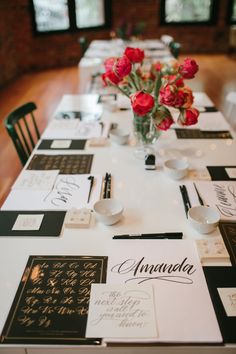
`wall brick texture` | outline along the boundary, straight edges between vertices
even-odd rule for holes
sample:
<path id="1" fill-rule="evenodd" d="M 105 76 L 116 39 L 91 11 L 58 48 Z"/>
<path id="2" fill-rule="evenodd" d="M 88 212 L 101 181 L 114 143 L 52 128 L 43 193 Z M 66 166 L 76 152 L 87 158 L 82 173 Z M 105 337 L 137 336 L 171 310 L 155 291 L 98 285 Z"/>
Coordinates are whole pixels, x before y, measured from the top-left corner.
<path id="1" fill-rule="evenodd" d="M 86 30 L 74 33 L 51 34 L 37 35 L 33 34 L 30 4 L 30 0 L 0 0 L 0 86 L 2 86 L 19 75 L 25 72 L 61 66 L 76 65 L 81 57 L 81 52 L 78 40 L 79 36 L 84 36 L 90 41 L 94 39 L 109 39 L 111 29 L 91 31 Z M 182 44 L 182 53 L 222 53 L 227 52 L 229 44 L 229 25 L 226 20 L 227 8 L 228 1 L 223 0 L 219 0 L 219 7 L 217 23 L 211 26 L 164 26 L 160 25 L 160 8 L 161 0 L 110 0 L 112 8 L 112 28 L 117 27 L 121 20 L 124 19 L 133 23 L 145 20 L 146 24 L 144 38 L 155 38 L 159 37 L 163 34 L 169 34 Z"/>

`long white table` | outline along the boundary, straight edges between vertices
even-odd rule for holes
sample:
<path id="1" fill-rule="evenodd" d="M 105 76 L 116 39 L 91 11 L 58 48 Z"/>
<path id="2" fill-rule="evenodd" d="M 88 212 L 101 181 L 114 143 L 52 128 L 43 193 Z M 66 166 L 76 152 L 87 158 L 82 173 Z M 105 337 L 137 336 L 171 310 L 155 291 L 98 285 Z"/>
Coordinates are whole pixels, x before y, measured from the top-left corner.
<path id="1" fill-rule="evenodd" d="M 154 39 L 134 41 L 124 41 L 120 39 L 116 39 L 112 40 L 93 40 L 90 44 L 84 55 L 80 61 L 78 65 L 79 85 L 79 94 L 88 93 L 94 93 L 94 91 L 91 87 L 91 82 L 92 76 L 104 71 L 103 64 L 104 60 L 109 57 L 117 57 L 122 55 L 126 47 L 130 46 L 134 48 L 137 47 L 145 51 L 145 61 L 160 61 L 164 62 L 173 59 L 169 49 L 163 42 L 158 39 Z"/>
<path id="2" fill-rule="evenodd" d="M 84 150 L 79 151 L 63 151 L 63 153 L 90 153 L 94 155 L 91 173 L 104 175 L 106 171 L 112 173 L 112 197 L 119 199 L 124 207 L 124 214 L 122 220 L 113 226 L 106 226 L 97 222 L 93 219 L 90 228 L 78 230 L 74 229 L 65 229 L 61 237 L 52 238 L 24 237 L 0 237 L 0 291 L 1 295 L 0 310 L 0 331 L 2 330 L 26 264 L 29 255 L 106 255 L 106 245 L 116 234 L 182 231 L 185 238 L 195 240 L 204 238 L 221 237 L 218 229 L 209 235 L 201 235 L 190 226 L 186 217 L 179 189 L 179 185 L 189 180 L 187 175 L 186 180 L 174 181 L 166 176 L 163 170 L 163 161 L 171 157 L 179 157 L 187 159 L 192 169 L 201 169 L 208 165 L 236 165 L 236 157 L 235 152 L 236 144 L 234 132 L 234 139 L 211 140 L 183 140 L 177 139 L 174 131 L 170 130 L 162 134 L 154 146 L 157 158 L 157 168 L 153 171 L 145 171 L 143 160 L 137 159 L 134 154 L 134 148 L 132 138 L 129 145 L 119 146 L 111 144 L 109 139 L 105 147 L 88 147 Z M 141 346 L 135 345 L 127 346 L 123 344 L 117 347 L 68 346 L 26 345 L 0 345 L 0 354 L 20 354 L 24 353 L 37 354 L 46 353 L 50 354 L 59 353 L 128 353 L 208 353 L 236 353 L 236 345 L 219 346 L 209 345 L 181 345 L 175 346 L 171 345 Z M 102 117 L 103 121 L 117 122 L 119 126 L 132 133 L 132 114 L 130 110 L 111 112 L 104 110 Z M 71 95 L 64 95 L 56 111 L 80 110 L 78 97 Z M 207 96 L 202 93 L 196 93 L 196 102 L 201 105 L 213 105 Z M 89 102 L 95 101 L 97 97 L 87 95 L 83 98 Z M 45 154 L 49 151 L 33 151 Z M 50 154 L 59 153 L 50 151 Z"/>

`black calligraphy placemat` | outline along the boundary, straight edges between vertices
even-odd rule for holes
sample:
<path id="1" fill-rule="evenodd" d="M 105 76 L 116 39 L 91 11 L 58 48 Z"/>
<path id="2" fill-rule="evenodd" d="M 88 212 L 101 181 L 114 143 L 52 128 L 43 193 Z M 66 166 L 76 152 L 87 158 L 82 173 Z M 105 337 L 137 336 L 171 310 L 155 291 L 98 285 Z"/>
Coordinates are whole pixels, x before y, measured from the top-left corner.
<path id="1" fill-rule="evenodd" d="M 67 211 L 10 211 L 0 210 L 0 236 L 30 236 L 51 237 L 55 237 L 60 236 L 63 225 L 64 219 Z M 20 215 L 37 215 L 39 214 L 43 214 L 43 218 L 39 230 L 12 230 L 12 228 L 19 214 Z"/>
<path id="2" fill-rule="evenodd" d="M 230 267 L 232 266 L 227 267 L 221 266 L 216 267 L 212 266 L 207 267 L 203 267 L 203 269 L 206 279 L 209 291 L 214 308 L 218 322 L 220 328 L 224 343 L 236 343 L 236 316 L 231 317 L 227 315 L 220 297 L 217 288 L 236 288 L 236 267 Z"/>
<path id="3" fill-rule="evenodd" d="M 205 113 L 210 112 L 208 113 L 214 112 L 218 112 L 218 109 L 214 106 L 204 106 L 205 111 L 202 113 Z"/>
<path id="4" fill-rule="evenodd" d="M 236 180 L 236 178 L 230 178 L 227 173 L 225 169 L 228 168 L 236 168 L 236 166 L 207 166 L 207 168 L 211 177 L 211 180 L 220 181 L 225 181 L 232 180 L 230 181 Z"/>
<path id="5" fill-rule="evenodd" d="M 92 283 L 104 283 L 106 280 L 107 257 L 95 256 L 30 256 L 11 308 L 2 333 L 1 338 L 1 343 L 48 344 L 100 344 L 102 339 L 94 338 L 85 338 L 88 311 L 91 286 Z"/>
<path id="6" fill-rule="evenodd" d="M 224 241 L 226 247 L 229 253 L 231 262 L 235 267 L 236 263 L 236 222 L 229 222 L 225 221 L 219 223 L 219 228 Z"/>
<path id="7" fill-rule="evenodd" d="M 178 139 L 234 139 L 229 131 L 204 131 L 197 129 L 187 129 L 177 128 L 179 129 L 175 129 L 176 135 Z"/>
<path id="8" fill-rule="evenodd" d="M 27 169 L 32 170 L 60 170 L 60 174 L 88 174 L 90 173 L 93 157 L 93 155 L 88 154 L 66 155 L 43 155 L 35 154 L 32 158 L 27 168 Z"/>
<path id="9" fill-rule="evenodd" d="M 57 148 L 51 147 L 52 143 L 56 140 L 60 140 L 64 141 L 61 139 L 55 139 L 53 140 L 45 139 L 43 140 L 42 140 L 37 149 L 40 150 L 83 150 L 85 146 L 87 140 L 86 139 L 72 140 L 71 141 L 70 145 L 68 148 L 60 147 L 62 148 Z M 68 140 L 70 140 L 69 138 Z"/>

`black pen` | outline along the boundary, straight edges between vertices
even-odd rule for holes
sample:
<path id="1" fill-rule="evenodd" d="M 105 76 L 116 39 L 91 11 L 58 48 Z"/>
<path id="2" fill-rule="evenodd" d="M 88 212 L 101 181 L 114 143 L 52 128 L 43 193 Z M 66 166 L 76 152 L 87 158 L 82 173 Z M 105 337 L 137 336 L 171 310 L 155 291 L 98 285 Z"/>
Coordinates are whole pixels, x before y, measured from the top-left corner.
<path id="1" fill-rule="evenodd" d="M 182 239 L 183 235 L 183 233 L 181 232 L 177 232 L 171 233 L 171 232 L 169 233 L 161 233 L 143 234 L 131 234 L 117 235 L 113 236 L 113 239 Z"/>
<path id="2" fill-rule="evenodd" d="M 185 210 L 186 215 L 188 218 L 188 211 L 189 209 L 188 204 L 186 199 L 186 195 L 185 194 L 182 186 L 179 186 L 183 202 Z"/>
<path id="3" fill-rule="evenodd" d="M 110 198 L 111 196 L 111 174 L 108 174 L 107 187 L 106 198 Z"/>
<path id="4" fill-rule="evenodd" d="M 104 184 L 103 197 L 104 199 L 108 197 L 106 196 L 107 194 L 108 180 L 108 176 L 110 175 L 106 172 L 104 180 Z"/>

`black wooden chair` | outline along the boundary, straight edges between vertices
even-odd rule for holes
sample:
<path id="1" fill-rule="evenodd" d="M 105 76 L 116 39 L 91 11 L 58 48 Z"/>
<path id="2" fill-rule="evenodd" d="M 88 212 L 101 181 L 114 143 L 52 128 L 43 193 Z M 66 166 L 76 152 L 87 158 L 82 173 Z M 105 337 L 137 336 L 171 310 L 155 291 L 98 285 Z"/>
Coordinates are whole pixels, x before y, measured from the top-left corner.
<path id="1" fill-rule="evenodd" d="M 25 165 L 31 153 L 37 142 L 40 137 L 40 135 L 33 112 L 37 109 L 36 105 L 32 102 L 29 102 L 17 108 L 8 115 L 4 122 L 4 123 L 9 135 L 11 138 L 17 151 L 17 152 L 22 164 Z"/>

